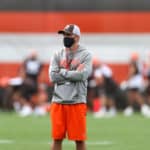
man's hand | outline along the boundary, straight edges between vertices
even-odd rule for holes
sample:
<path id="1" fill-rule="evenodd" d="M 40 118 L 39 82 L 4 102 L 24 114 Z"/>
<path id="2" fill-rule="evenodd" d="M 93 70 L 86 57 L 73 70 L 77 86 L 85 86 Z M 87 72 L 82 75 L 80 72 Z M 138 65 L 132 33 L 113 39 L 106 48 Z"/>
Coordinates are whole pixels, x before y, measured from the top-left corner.
<path id="1" fill-rule="evenodd" d="M 84 69 L 85 65 L 84 64 L 80 64 L 77 69 L 77 71 L 82 71 Z"/>
<path id="2" fill-rule="evenodd" d="M 77 68 L 77 67 L 80 63 L 81 62 L 77 59 L 73 59 L 71 63 L 71 65 L 73 68 Z"/>
<path id="3" fill-rule="evenodd" d="M 68 69 L 68 65 L 66 60 L 64 59 L 65 60 L 61 60 L 60 63 L 60 68 Z"/>

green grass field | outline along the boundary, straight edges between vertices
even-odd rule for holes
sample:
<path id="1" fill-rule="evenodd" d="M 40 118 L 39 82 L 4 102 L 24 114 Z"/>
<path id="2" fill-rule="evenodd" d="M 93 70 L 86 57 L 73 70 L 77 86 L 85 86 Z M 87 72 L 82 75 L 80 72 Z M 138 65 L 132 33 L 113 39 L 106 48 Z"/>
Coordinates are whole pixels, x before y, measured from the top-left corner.
<path id="1" fill-rule="evenodd" d="M 114 118 L 108 119 L 109 118 L 101 119 L 94 119 L 89 113 L 87 116 L 88 133 L 88 137 L 87 144 L 88 150 L 150 150 L 150 119 L 144 118 L 141 115 L 137 114 L 130 118 L 127 118 L 122 115 L 121 114 Z M 50 150 L 49 146 L 51 141 L 50 136 L 50 127 L 49 116 L 42 117 L 38 117 L 32 116 L 25 118 L 21 118 L 14 113 L 4 113 L 0 112 L 0 150 Z M 75 148 L 73 142 L 69 142 L 65 139 L 63 146 L 64 150 L 74 150 Z"/>

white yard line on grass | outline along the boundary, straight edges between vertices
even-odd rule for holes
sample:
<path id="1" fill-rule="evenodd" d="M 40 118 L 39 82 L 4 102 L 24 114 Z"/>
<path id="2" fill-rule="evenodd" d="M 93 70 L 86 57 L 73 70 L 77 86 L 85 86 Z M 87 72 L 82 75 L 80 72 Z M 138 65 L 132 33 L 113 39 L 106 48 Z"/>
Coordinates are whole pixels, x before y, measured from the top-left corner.
<path id="1" fill-rule="evenodd" d="M 1 139 L 0 140 L 0 144 L 11 144 L 15 142 L 13 140 Z"/>
<path id="2" fill-rule="evenodd" d="M 92 141 L 94 142 L 90 141 L 87 141 L 86 144 L 90 146 L 90 145 L 93 146 L 99 146 L 97 145 L 101 146 L 99 145 L 104 146 L 112 145 L 115 144 L 111 141 Z M 64 143 L 62 144 L 67 145 L 74 145 L 74 142 L 70 141 L 64 141 Z M 51 144 L 53 142 L 48 142 L 48 144 Z"/>
<path id="3" fill-rule="evenodd" d="M 87 142 L 86 141 L 87 145 L 107 145 L 105 146 L 110 145 L 115 144 L 111 141 L 97 141 L 93 142 Z"/>
<path id="4" fill-rule="evenodd" d="M 33 141 L 35 142 L 31 141 L 32 142 L 26 141 L 21 141 L 23 142 L 19 141 L 20 142 L 15 141 L 15 142 L 12 140 L 4 139 L 0 139 L 0 144 L 46 144 L 46 142 L 39 142 Z M 111 141 L 103 140 L 105 141 L 87 141 L 86 144 L 90 146 L 107 146 L 112 145 L 115 143 Z M 70 145 L 74 145 L 74 142 L 72 141 L 65 141 L 64 140 L 63 145 L 69 146 Z M 50 144 L 53 142 L 51 141 L 49 142 L 47 143 Z"/>

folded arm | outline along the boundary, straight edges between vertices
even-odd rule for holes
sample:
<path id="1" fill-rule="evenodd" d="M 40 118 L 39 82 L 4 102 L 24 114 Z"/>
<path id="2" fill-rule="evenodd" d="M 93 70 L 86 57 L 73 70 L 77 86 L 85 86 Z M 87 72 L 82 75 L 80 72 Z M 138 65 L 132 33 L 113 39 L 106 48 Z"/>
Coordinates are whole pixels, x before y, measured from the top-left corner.
<path id="1" fill-rule="evenodd" d="M 92 58 L 90 52 L 85 58 L 82 64 L 80 64 L 78 68 L 76 70 L 72 70 L 62 69 L 60 70 L 60 74 L 66 79 L 70 80 L 71 81 L 79 81 L 86 80 L 92 71 Z"/>
<path id="2" fill-rule="evenodd" d="M 58 57 L 56 53 L 55 53 L 53 57 L 52 58 L 49 69 L 49 77 L 52 82 L 57 83 L 62 83 L 66 81 L 65 77 L 62 76 L 59 72 L 60 70 Z"/>

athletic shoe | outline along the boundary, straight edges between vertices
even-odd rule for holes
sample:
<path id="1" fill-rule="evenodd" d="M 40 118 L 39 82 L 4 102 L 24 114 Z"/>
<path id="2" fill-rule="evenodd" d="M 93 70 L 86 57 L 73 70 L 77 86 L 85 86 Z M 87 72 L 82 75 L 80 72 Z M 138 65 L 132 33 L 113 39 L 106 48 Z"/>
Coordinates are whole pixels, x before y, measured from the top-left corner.
<path id="1" fill-rule="evenodd" d="M 110 117 L 115 117 L 117 113 L 117 112 L 115 107 L 111 107 L 107 113 L 107 117 L 109 118 Z"/>
<path id="2" fill-rule="evenodd" d="M 94 117 L 97 118 L 101 118 L 105 117 L 107 112 L 105 107 L 102 107 L 99 111 L 94 113 Z"/>
<path id="3" fill-rule="evenodd" d="M 133 115 L 134 110 L 133 109 L 130 105 L 129 107 L 127 107 L 124 111 L 124 115 L 128 117 L 132 115 Z"/>
<path id="4" fill-rule="evenodd" d="M 22 117 L 25 117 L 31 115 L 32 113 L 33 112 L 31 107 L 27 105 L 23 106 L 20 112 L 19 111 L 19 115 Z"/>
<path id="5" fill-rule="evenodd" d="M 144 104 L 143 106 L 142 104 L 141 111 L 142 115 L 149 118 L 150 116 L 150 109 L 148 105 Z"/>
<path id="6" fill-rule="evenodd" d="M 14 110 L 17 112 L 19 112 L 21 110 L 21 106 L 19 102 L 14 102 L 13 105 Z"/>
<path id="7" fill-rule="evenodd" d="M 43 107 L 38 106 L 38 108 L 37 106 L 34 110 L 34 114 L 37 116 L 43 116 L 47 114 L 46 109 Z"/>

